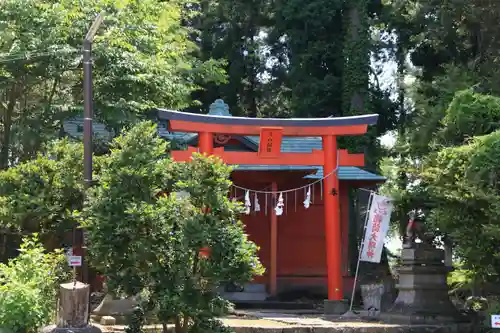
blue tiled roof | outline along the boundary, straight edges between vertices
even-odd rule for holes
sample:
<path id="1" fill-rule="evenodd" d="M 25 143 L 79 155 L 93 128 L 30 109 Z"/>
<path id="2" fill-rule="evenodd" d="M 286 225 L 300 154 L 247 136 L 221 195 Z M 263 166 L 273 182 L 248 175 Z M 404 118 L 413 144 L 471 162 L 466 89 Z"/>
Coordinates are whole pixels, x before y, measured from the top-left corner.
<path id="1" fill-rule="evenodd" d="M 276 165 L 238 165 L 237 170 L 246 171 L 310 171 L 311 174 L 303 177 L 309 179 L 321 179 L 323 176 L 323 172 L 322 167 L 318 166 L 298 166 Z M 383 181 L 387 178 L 369 172 L 356 167 L 346 166 L 341 166 L 339 170 L 338 176 L 339 180 L 349 180 L 372 181 Z"/>
<path id="2" fill-rule="evenodd" d="M 386 179 L 385 177 L 366 171 L 357 167 L 347 166 L 343 166 L 339 168 L 338 178 L 341 180 L 349 180 L 372 181 L 385 181 Z M 305 178 L 312 179 L 321 179 L 323 176 L 323 172 L 322 167 L 317 167 L 317 172 L 314 174 L 306 176 Z"/>

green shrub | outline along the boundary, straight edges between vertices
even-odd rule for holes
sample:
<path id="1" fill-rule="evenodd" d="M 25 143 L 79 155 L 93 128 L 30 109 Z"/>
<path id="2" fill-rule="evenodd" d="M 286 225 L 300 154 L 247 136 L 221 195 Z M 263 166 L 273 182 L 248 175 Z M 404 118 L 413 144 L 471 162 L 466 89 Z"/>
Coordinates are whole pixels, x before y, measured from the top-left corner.
<path id="1" fill-rule="evenodd" d="M 257 245 L 250 241 L 244 231 L 244 226 L 238 219 L 242 207 L 228 198 L 231 183 L 229 179 L 231 169 L 219 159 L 196 154 L 189 163 L 178 163 L 164 156 L 168 149 L 165 142 L 158 137 L 156 127 L 149 123 L 141 123 L 114 141 L 112 153 L 104 161 L 99 183 L 91 189 L 81 223 L 87 230 L 92 263 L 106 276 L 107 285 L 112 292 L 132 296 L 141 293 L 141 304 L 148 315 L 153 314 L 164 327 L 169 323 L 175 323 L 175 333 L 204 333 L 210 331 L 221 332 L 215 319 L 228 308 L 229 304 L 216 295 L 215 289 L 225 282 L 244 283 L 265 271 L 257 258 Z M 141 323 L 139 315 L 129 331 L 139 332 Z M 200 255 L 201 250 L 209 247 L 209 255 Z M 180 191 L 189 195 L 183 197 L 177 196 Z"/>
<path id="2" fill-rule="evenodd" d="M 495 96 L 476 93 L 469 89 L 456 93 L 446 112 L 446 114 L 442 122 L 444 126 L 442 134 L 447 144 L 461 145 L 464 141 L 476 136 L 480 136 L 492 133 L 497 130 L 500 124 L 500 98 Z"/>
<path id="3" fill-rule="evenodd" d="M 66 261 L 62 252 L 45 253 L 43 247 L 40 243 L 37 234 L 23 239 L 19 256 L 5 264 L 0 264 L 0 327 L 16 333 L 29 333 L 36 332 L 40 328 L 53 321 L 56 306 L 57 288 L 62 279 L 66 277 Z"/>

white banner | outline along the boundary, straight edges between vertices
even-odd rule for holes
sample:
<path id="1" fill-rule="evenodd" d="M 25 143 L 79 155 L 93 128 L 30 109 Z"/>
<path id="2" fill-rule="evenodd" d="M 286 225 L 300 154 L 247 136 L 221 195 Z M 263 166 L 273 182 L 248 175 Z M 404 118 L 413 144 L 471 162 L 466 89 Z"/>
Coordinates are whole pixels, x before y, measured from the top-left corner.
<path id="1" fill-rule="evenodd" d="M 366 227 L 360 259 L 362 261 L 376 263 L 380 262 L 385 239 L 388 232 L 391 214 L 393 207 L 392 199 L 384 196 L 373 194 Z"/>

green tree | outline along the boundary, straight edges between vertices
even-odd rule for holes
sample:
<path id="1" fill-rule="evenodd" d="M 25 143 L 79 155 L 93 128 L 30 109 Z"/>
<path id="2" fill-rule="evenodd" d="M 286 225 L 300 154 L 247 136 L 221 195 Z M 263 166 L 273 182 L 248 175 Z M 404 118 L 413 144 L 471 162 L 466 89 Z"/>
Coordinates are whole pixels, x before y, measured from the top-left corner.
<path id="1" fill-rule="evenodd" d="M 445 112 L 441 123 L 442 127 L 435 134 L 430 152 L 420 155 L 418 160 L 407 164 L 404 170 L 412 185 L 403 190 L 391 188 L 400 204 L 408 209 L 420 209 L 429 228 L 439 236 L 445 236 L 449 245 L 453 245 L 455 255 L 459 258 L 464 268 L 484 281 L 495 280 L 499 273 L 498 248 L 500 232 L 500 189 L 498 179 L 498 164 L 500 160 L 500 134 L 497 123 L 500 119 L 500 97 L 475 93 L 471 90 L 464 90 L 456 93 Z M 395 184 L 393 180 L 386 185 L 388 190 Z"/>
<path id="2" fill-rule="evenodd" d="M 197 45 L 189 39 L 196 32 L 181 25 L 185 17 L 184 7 L 188 1 L 132 0 L 115 1 L 97 0 L 24 1 L 7 0 L 0 3 L 0 89 L 1 132 L 0 167 L 4 169 L 27 159 L 34 158 L 43 144 L 63 134 L 63 121 L 80 113 L 83 99 L 82 92 L 81 46 L 85 34 L 97 13 L 104 11 L 106 20 L 94 42 L 94 104 L 97 119 L 105 123 L 118 135 L 123 126 L 134 122 L 152 107 L 182 108 L 192 104 L 191 93 L 200 88 L 199 83 L 225 81 L 224 71 L 220 67 L 221 61 L 206 60 L 201 62 L 196 56 Z"/>
<path id="3" fill-rule="evenodd" d="M 370 55 L 376 48 L 370 37 L 370 26 L 376 23 L 375 17 L 382 7 L 377 1 L 361 0 L 352 2 L 315 0 L 304 3 L 300 1 L 275 1 L 263 0 L 241 1 L 223 1 L 203 0 L 196 9 L 200 12 L 192 24 L 202 32 L 199 41 L 201 57 L 227 58 L 228 84 L 219 86 L 204 85 L 207 89 L 195 94 L 206 106 L 216 98 L 223 98 L 229 105 L 233 115 L 267 117 L 313 117 L 336 116 L 375 112 L 380 113 L 380 126 L 368 137 L 363 137 L 364 142 L 349 142 L 349 147 L 354 148 L 375 142 L 375 137 L 394 127 L 395 112 L 388 94 L 377 85 L 369 85 L 369 74 L 377 74 L 370 68 Z M 190 111 L 200 112 L 200 108 L 189 108 Z M 358 105 L 352 107 L 351 102 Z"/>
<path id="4" fill-rule="evenodd" d="M 392 174 L 392 187 L 394 195 L 402 199 L 397 210 L 401 229 L 404 230 L 407 220 L 406 214 L 410 209 L 421 208 L 430 203 L 423 187 L 414 185 L 422 181 L 418 170 L 422 168 L 422 161 L 445 146 L 462 144 L 461 137 L 453 138 L 451 127 L 443 134 L 446 111 L 458 91 L 471 88 L 476 91 L 495 95 L 499 94 L 496 63 L 498 58 L 497 26 L 491 23 L 500 16 L 500 7 L 498 2 L 472 1 L 466 3 L 456 0 L 449 1 L 391 0 L 386 2 L 380 19 L 382 31 L 391 37 L 385 48 L 398 63 L 398 86 L 399 110 L 398 143 L 391 153 L 394 157 L 393 164 L 399 171 Z M 415 82 L 407 86 L 403 81 L 409 76 L 413 76 Z M 473 123 L 462 123 L 473 130 Z"/>
<path id="5" fill-rule="evenodd" d="M 265 90 L 265 83 L 262 79 L 268 57 L 265 52 L 266 44 L 263 35 L 269 27 L 272 8 L 270 0 L 223 0 L 219 1 L 209 0 L 200 0 L 196 6 L 189 7 L 198 13 L 189 23 L 201 32 L 197 41 L 200 48 L 200 59 L 221 59 L 226 61 L 227 82 L 223 85 L 211 83 L 202 85 L 205 89 L 194 93 L 194 97 L 202 101 L 204 106 L 189 108 L 190 111 L 200 112 L 217 98 L 222 98 L 230 107 L 234 115 L 255 117 L 260 116 L 266 116 L 266 107 L 263 103 Z"/>
<path id="6" fill-rule="evenodd" d="M 343 19 L 342 11 L 343 7 L 343 1 L 331 1 L 315 0 L 306 3 L 299 1 L 276 2 L 274 25 L 269 34 L 268 41 L 272 49 L 272 55 L 275 59 L 271 72 L 271 80 L 279 80 L 275 83 L 277 87 L 284 85 L 287 89 L 287 96 L 290 101 L 290 111 L 294 116 L 309 117 L 338 116 L 342 114 L 342 81 L 344 32 L 342 23 Z"/>
<path id="7" fill-rule="evenodd" d="M 98 186 L 92 189 L 83 216 L 83 226 L 88 232 L 90 251 L 94 265 L 107 276 L 110 290 L 128 295 L 141 293 L 145 309 L 153 312 L 163 325 L 174 320 L 177 333 L 199 329 L 226 307 L 225 302 L 214 294 L 215 288 L 225 281 L 244 282 L 263 272 L 256 253 L 257 248 L 245 235 L 242 223 L 237 220 L 242 208 L 227 197 L 230 187 L 229 175 L 231 170 L 216 158 L 196 155 L 190 163 L 176 163 L 166 156 L 168 144 L 156 135 L 156 127 L 145 121 L 114 141 L 112 152 L 104 162 Z M 209 248 L 209 257 L 200 255 L 200 251 Z M 187 193 L 187 197 L 177 195 L 182 191 Z"/>
<path id="8" fill-rule="evenodd" d="M 377 82 L 378 73 L 371 67 L 371 55 L 379 52 L 380 46 L 371 39 L 370 27 L 378 23 L 377 18 L 382 8 L 374 1 L 364 0 L 348 1 L 333 1 L 315 0 L 306 2 L 298 1 L 275 2 L 274 6 L 273 25 L 269 30 L 267 41 L 270 52 L 270 59 L 267 70 L 269 75 L 267 92 L 281 97 L 278 103 L 283 101 L 288 110 L 280 114 L 297 117 L 315 117 L 346 116 L 377 112 L 380 116 L 378 125 L 371 128 L 368 135 L 356 138 L 342 139 L 341 146 L 357 152 L 369 151 L 367 162 L 368 168 L 376 170 L 378 162 L 383 152 L 376 138 L 395 128 L 397 117 L 394 106 L 387 91 L 383 90 Z M 370 83 L 370 75 L 375 79 Z"/>
<path id="9" fill-rule="evenodd" d="M 498 34 L 496 25 L 490 23 L 500 15 L 500 3 L 495 2 L 475 1 L 464 3 L 458 0 L 448 1 L 390 0 L 385 8 L 381 21 L 386 33 L 390 33 L 396 36 L 396 41 L 387 47 L 398 59 L 398 65 L 403 65 L 400 79 L 407 74 L 414 76 L 416 82 L 406 89 L 401 79 L 399 86 L 403 95 L 407 96 L 411 105 L 399 111 L 404 115 L 400 124 L 400 143 L 405 153 L 415 157 L 424 155 L 435 148 L 434 141 L 441 127 L 441 122 L 448 106 L 457 91 L 474 87 L 477 91 L 499 95 L 500 91 L 496 78 L 499 46 L 497 39 Z M 406 70 L 408 58 L 414 70 Z"/>

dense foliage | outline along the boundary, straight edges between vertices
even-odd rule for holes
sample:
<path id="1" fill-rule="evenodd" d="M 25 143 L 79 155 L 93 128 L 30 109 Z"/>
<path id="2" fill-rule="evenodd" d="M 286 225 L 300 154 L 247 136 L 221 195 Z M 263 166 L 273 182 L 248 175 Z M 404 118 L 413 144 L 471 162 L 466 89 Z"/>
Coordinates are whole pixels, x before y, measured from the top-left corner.
<path id="1" fill-rule="evenodd" d="M 446 148 L 438 152 L 435 158 L 427 160 L 426 167 L 422 175 L 428 194 L 433 206 L 429 211 L 428 222 L 441 232 L 450 236 L 455 244 L 456 255 L 463 260 L 464 266 L 482 275 L 485 280 L 492 274 L 496 275 L 500 273 L 499 249 L 500 239 L 500 189 L 498 179 L 498 163 L 500 159 L 500 130 L 488 135 L 474 138 L 471 143 L 461 146 Z"/>
<path id="2" fill-rule="evenodd" d="M 428 226 L 438 235 L 446 236 L 449 243 L 454 246 L 455 254 L 466 270 L 470 270 L 474 276 L 484 281 L 495 280 L 500 272 L 499 268 L 498 248 L 500 232 L 500 193 L 498 167 L 500 160 L 500 135 L 498 123 L 500 114 L 500 98 L 490 95 L 477 94 L 470 90 L 457 91 L 445 112 L 441 122 L 442 126 L 436 133 L 432 140 L 432 145 L 427 148 L 430 152 L 422 156 L 410 167 L 406 166 L 405 171 L 412 184 L 403 191 L 392 189 L 399 194 L 400 204 L 410 208 L 420 209 L 424 215 Z M 388 186 L 395 185 L 389 182 Z"/>
<path id="3" fill-rule="evenodd" d="M 143 307 L 147 311 L 153 311 L 161 323 L 176 322 L 176 333 L 187 332 L 190 328 L 198 329 L 219 312 L 224 310 L 227 304 L 215 294 L 215 288 L 224 282 L 247 282 L 256 274 L 263 273 L 258 259 L 255 245 L 247 239 L 237 215 L 242 212 L 239 204 L 228 199 L 230 169 L 219 160 L 196 155 L 190 163 L 176 163 L 166 156 L 167 145 L 156 133 L 156 127 L 144 121 L 114 141 L 112 152 L 104 161 L 98 185 L 92 190 L 83 214 L 83 225 L 88 232 L 89 245 L 93 264 L 106 276 L 110 290 L 127 295 L 141 294 Z M 202 255 L 208 247 L 209 254 Z M 182 191 L 188 195 L 179 196 Z"/>
<path id="4" fill-rule="evenodd" d="M 197 46 L 191 39 L 195 32 L 181 24 L 185 18 L 184 7 L 188 1 L 128 0 L 121 1 L 89 0 L 82 1 L 70 0 L 53 1 L 49 0 L 7 0 L 0 2 L 0 121 L 0 168 L 5 168 L 34 157 L 45 142 L 64 135 L 64 122 L 81 113 L 83 100 L 82 85 L 81 46 L 85 35 L 98 12 L 105 11 L 105 20 L 94 41 L 94 75 L 93 86 L 96 117 L 117 134 L 123 126 L 132 122 L 145 111 L 154 106 L 182 108 L 192 104 L 191 92 L 200 88 L 199 84 L 209 82 L 222 82 L 225 77 L 219 65 L 223 61 L 201 60 L 196 57 Z"/>
<path id="5" fill-rule="evenodd" d="M 41 327 L 54 321 L 57 301 L 57 294 L 59 285 L 67 276 L 67 262 L 62 252 L 58 251 L 50 253 L 44 253 L 44 249 L 36 235 L 23 239 L 18 257 L 9 261 L 8 264 L 0 264 L 0 329 L 5 329 L 14 333 L 37 333 Z"/>
<path id="6" fill-rule="evenodd" d="M 80 143 L 73 143 L 68 140 L 61 140 L 49 144 L 35 159 L 24 162 L 16 166 L 0 172 L 0 229 L 3 234 L 20 234 L 28 232 L 39 232 L 41 238 L 46 246 L 53 247 L 60 247 L 64 242 L 64 234 L 73 228 L 76 221 L 72 214 L 73 210 L 82 209 L 84 188 L 82 180 L 82 168 L 83 148 Z M 17 246 L 15 242 L 6 244 L 6 238 L 2 238 L 2 248 Z M 70 241 L 66 239 L 66 246 Z"/>
<path id="7" fill-rule="evenodd" d="M 500 100 L 497 96 L 474 93 L 471 89 L 460 91 L 456 93 L 446 112 L 446 114 L 442 122 L 444 127 L 442 131 L 443 137 L 438 139 L 446 145 L 459 145 L 468 139 L 477 136 L 491 133 L 500 127 Z"/>

